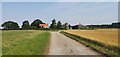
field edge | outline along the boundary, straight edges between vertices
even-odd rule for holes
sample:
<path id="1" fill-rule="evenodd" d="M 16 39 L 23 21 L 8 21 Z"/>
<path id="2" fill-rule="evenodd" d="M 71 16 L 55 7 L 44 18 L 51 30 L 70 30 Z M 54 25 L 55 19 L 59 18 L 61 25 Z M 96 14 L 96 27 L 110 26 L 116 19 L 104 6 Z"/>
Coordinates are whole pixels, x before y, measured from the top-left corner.
<path id="1" fill-rule="evenodd" d="M 111 46 L 105 46 L 103 43 L 91 40 L 77 35 L 72 34 L 62 31 L 60 31 L 60 33 L 76 41 L 85 45 L 85 46 L 90 48 L 106 56 L 110 57 L 115 56 L 119 56 L 120 54 L 120 48 L 119 47 Z"/>

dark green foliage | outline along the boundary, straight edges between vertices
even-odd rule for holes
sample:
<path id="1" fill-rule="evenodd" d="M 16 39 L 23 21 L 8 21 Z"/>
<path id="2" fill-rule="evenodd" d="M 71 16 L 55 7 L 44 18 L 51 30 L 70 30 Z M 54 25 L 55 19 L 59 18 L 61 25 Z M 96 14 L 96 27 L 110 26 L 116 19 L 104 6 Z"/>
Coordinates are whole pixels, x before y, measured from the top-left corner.
<path id="1" fill-rule="evenodd" d="M 114 23 L 106 25 L 88 25 L 86 26 L 93 29 L 96 28 L 94 29 L 99 28 L 120 28 L 120 22 L 115 22 L 117 23 Z"/>
<path id="2" fill-rule="evenodd" d="M 64 23 L 62 26 L 61 20 L 60 22 L 59 20 L 57 24 L 55 19 L 53 19 L 52 22 L 51 26 L 50 24 L 50 29 L 53 30 L 61 30 L 59 29 L 64 30 L 69 29 L 69 24 L 68 23 Z"/>
<path id="3" fill-rule="evenodd" d="M 68 26 L 70 30 L 72 28 L 70 24 Z"/>
<path id="4" fill-rule="evenodd" d="M 30 29 L 38 29 L 38 27 L 34 26 L 30 26 Z"/>
<path id="5" fill-rule="evenodd" d="M 111 27 L 116 28 L 120 28 L 120 22 L 116 22 L 118 23 L 113 23 L 112 22 Z"/>
<path id="6" fill-rule="evenodd" d="M 62 24 L 59 20 L 57 24 L 57 29 L 62 29 Z"/>
<path id="7" fill-rule="evenodd" d="M 63 24 L 63 29 L 68 29 L 69 28 L 68 23 L 64 23 L 66 24 Z"/>
<path id="8" fill-rule="evenodd" d="M 22 29 L 30 29 L 30 26 L 28 21 L 24 21 L 22 27 Z"/>
<path id="9" fill-rule="evenodd" d="M 41 20 L 38 19 L 34 20 L 31 24 L 32 28 L 39 28 L 39 24 L 43 24 L 43 22 Z"/>
<path id="10" fill-rule="evenodd" d="M 54 19 L 53 18 L 52 23 L 50 26 L 51 29 L 56 29 L 57 24 L 56 26 L 56 20 Z"/>
<path id="11" fill-rule="evenodd" d="M 19 29 L 19 27 L 17 23 L 12 21 L 6 21 L 8 22 L 4 22 L 1 26 L 5 28 L 3 29 Z"/>
<path id="12" fill-rule="evenodd" d="M 74 25 L 76 26 L 72 26 L 72 29 L 78 29 L 78 25 Z"/>

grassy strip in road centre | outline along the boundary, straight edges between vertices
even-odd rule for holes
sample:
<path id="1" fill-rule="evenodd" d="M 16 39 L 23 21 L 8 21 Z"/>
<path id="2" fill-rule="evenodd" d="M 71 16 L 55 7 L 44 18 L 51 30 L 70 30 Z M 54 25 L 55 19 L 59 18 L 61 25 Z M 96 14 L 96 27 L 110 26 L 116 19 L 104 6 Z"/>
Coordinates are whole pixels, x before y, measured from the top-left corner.
<path id="1" fill-rule="evenodd" d="M 119 56 L 120 54 L 120 48 L 119 47 L 111 46 L 107 46 L 100 42 L 99 42 L 92 40 L 91 40 L 87 38 L 82 37 L 72 34 L 71 34 L 63 31 L 59 32 L 67 36 L 68 37 L 70 37 L 72 39 L 76 40 L 76 41 L 81 43 L 87 46 L 88 47 L 89 47 L 97 51 L 98 52 L 102 53 L 103 55 L 112 57 L 113 56 Z"/>
<path id="2" fill-rule="evenodd" d="M 2 46 L 2 54 L 5 55 L 46 55 L 47 50 L 45 49 L 48 49 L 49 39 L 50 41 L 49 37 L 50 39 L 50 34 L 51 33 L 37 30 L 10 30 L 8 31 L 2 31 L 2 43 L 3 41 Z"/>

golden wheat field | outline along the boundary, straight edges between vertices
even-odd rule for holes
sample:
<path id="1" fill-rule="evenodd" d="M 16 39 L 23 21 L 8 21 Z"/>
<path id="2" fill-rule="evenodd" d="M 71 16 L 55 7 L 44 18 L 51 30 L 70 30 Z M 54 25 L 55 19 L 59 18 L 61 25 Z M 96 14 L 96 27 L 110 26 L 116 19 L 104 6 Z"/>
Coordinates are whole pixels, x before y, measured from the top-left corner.
<path id="1" fill-rule="evenodd" d="M 120 29 L 99 29 L 95 30 L 68 30 L 64 31 L 72 34 L 78 35 L 82 37 L 89 38 L 89 39 L 101 42 L 107 45 L 111 45 L 118 46 L 118 30 L 120 30 Z"/>

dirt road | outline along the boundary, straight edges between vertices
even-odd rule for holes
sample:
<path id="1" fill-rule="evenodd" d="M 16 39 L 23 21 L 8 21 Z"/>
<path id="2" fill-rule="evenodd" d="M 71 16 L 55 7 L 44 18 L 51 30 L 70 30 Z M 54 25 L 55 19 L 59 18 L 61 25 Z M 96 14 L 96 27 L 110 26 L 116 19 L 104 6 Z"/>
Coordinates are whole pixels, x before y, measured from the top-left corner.
<path id="1" fill-rule="evenodd" d="M 51 35 L 51 40 L 50 44 L 49 51 L 48 55 L 100 55 L 100 54 L 83 45 L 67 37 L 63 35 L 58 32 L 51 32 L 52 36 Z"/>

